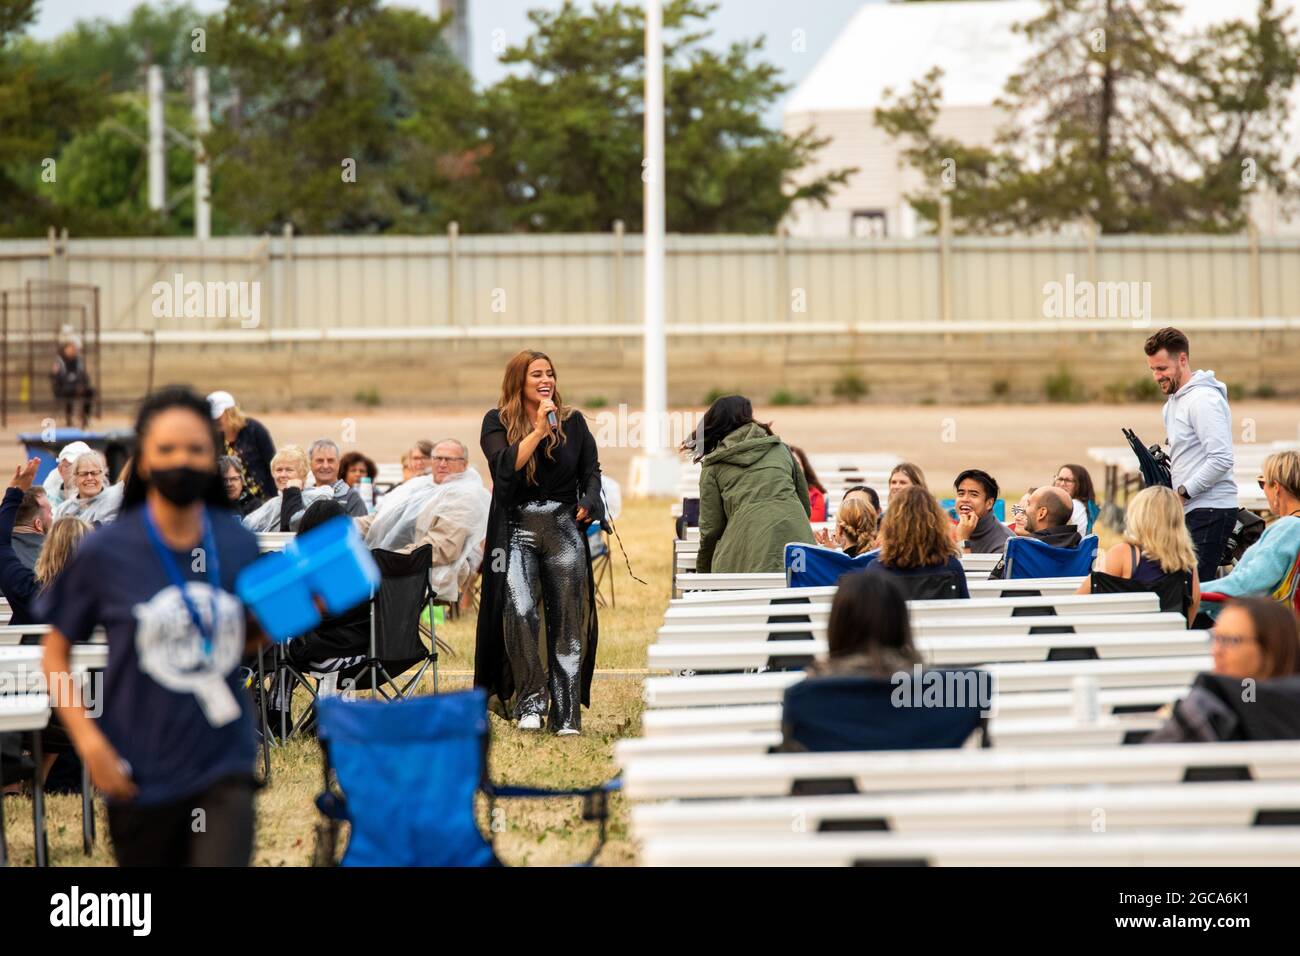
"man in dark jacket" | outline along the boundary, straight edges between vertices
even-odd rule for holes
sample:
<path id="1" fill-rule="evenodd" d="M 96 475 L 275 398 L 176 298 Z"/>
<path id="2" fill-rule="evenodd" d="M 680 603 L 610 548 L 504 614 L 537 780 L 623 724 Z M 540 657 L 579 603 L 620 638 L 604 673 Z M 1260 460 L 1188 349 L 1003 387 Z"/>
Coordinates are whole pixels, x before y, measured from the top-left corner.
<path id="1" fill-rule="evenodd" d="M 1073 513 L 1073 501 L 1063 489 L 1052 486 L 1046 486 L 1038 489 L 1031 498 L 1026 513 L 1026 529 L 1029 535 L 1055 548 L 1077 548 L 1082 539 L 1075 525 L 1069 523 Z M 1005 578 L 1007 564 L 1003 558 L 990 574 L 990 579 L 995 580 Z"/>
<path id="2" fill-rule="evenodd" d="M 41 485 L 35 485 L 24 492 L 16 513 L 12 536 L 12 547 L 20 562 L 29 570 L 34 569 L 37 558 L 43 546 L 46 534 L 53 523 L 52 508 L 48 497 Z"/>
<path id="3" fill-rule="evenodd" d="M 959 474 L 954 482 L 955 496 L 955 509 L 958 517 L 957 538 L 963 553 L 984 554 L 1004 552 L 1007 540 L 1014 535 L 1013 531 L 995 517 L 993 513 L 999 494 L 999 487 L 995 479 L 986 472 L 976 469 L 967 469 Z"/>

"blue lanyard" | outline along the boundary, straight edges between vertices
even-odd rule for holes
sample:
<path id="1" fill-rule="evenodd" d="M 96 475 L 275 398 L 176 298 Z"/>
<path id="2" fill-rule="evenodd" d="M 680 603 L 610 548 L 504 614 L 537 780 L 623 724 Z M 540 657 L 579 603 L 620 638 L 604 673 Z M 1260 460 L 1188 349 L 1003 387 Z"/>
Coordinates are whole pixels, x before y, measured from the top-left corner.
<path id="1" fill-rule="evenodd" d="M 218 553 L 212 528 L 206 508 L 203 513 L 203 526 L 202 543 L 205 572 L 211 588 L 210 601 L 210 621 L 205 623 L 187 590 L 186 580 L 176 562 L 172 551 L 165 545 L 148 506 L 144 510 L 145 526 L 151 544 L 170 581 L 178 590 L 191 619 L 203 641 L 205 655 L 211 655 L 213 634 L 218 620 L 218 597 L 221 590 Z"/>

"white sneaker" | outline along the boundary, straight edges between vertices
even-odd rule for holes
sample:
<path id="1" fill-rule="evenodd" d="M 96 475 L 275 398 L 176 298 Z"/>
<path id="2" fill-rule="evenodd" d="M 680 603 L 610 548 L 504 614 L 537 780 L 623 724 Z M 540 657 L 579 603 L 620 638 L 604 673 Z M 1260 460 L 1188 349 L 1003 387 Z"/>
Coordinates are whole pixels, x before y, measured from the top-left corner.
<path id="1" fill-rule="evenodd" d="M 573 728 L 563 728 L 557 731 L 557 736 L 575 736 L 580 735 L 580 730 Z"/>
<path id="2" fill-rule="evenodd" d="M 542 727 L 542 720 L 540 715 L 533 714 L 523 716 L 519 719 L 518 726 L 519 730 L 540 730 Z"/>

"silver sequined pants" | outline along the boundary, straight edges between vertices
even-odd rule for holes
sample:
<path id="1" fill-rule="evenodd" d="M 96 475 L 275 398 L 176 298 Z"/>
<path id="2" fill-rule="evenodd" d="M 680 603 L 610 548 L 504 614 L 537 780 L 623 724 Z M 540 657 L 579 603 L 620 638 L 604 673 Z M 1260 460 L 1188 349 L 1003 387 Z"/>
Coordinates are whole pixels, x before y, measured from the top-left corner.
<path id="1" fill-rule="evenodd" d="M 546 715 L 549 690 L 549 729 L 580 729 L 582 655 L 585 636 L 584 620 L 587 604 L 586 541 L 573 516 L 574 505 L 549 501 L 524 503 L 511 510 L 504 604 L 504 642 L 516 686 L 512 716 Z M 546 622 L 545 639 L 546 665 L 542 662 L 541 623 L 543 608 Z"/>

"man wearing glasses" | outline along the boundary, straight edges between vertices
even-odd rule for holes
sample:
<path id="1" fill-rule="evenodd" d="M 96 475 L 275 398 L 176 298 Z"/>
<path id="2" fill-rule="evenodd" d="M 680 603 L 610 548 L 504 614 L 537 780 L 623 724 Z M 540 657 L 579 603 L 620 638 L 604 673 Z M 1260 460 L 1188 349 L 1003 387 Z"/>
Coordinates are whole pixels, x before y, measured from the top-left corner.
<path id="1" fill-rule="evenodd" d="M 440 601 L 458 602 L 461 589 L 477 571 L 481 561 L 491 496 L 478 472 L 468 466 L 468 449 L 457 439 L 444 439 L 435 444 L 432 456 L 432 482 L 415 490 L 400 504 L 374 516 L 366 533 L 367 547 L 404 552 L 410 552 L 426 544 L 432 544 L 433 571 L 431 578 Z"/>
<path id="2" fill-rule="evenodd" d="M 1213 580 L 1235 523 L 1238 504 L 1235 478 L 1231 412 L 1227 400 L 1227 386 L 1216 379 L 1212 371 L 1190 370 L 1188 338 L 1176 328 L 1163 328 L 1147 339 L 1144 349 L 1153 378 L 1167 397 L 1163 412 L 1171 462 L 1171 483 L 1183 501 L 1186 524 L 1197 553 L 1199 580 L 1205 582 Z"/>

